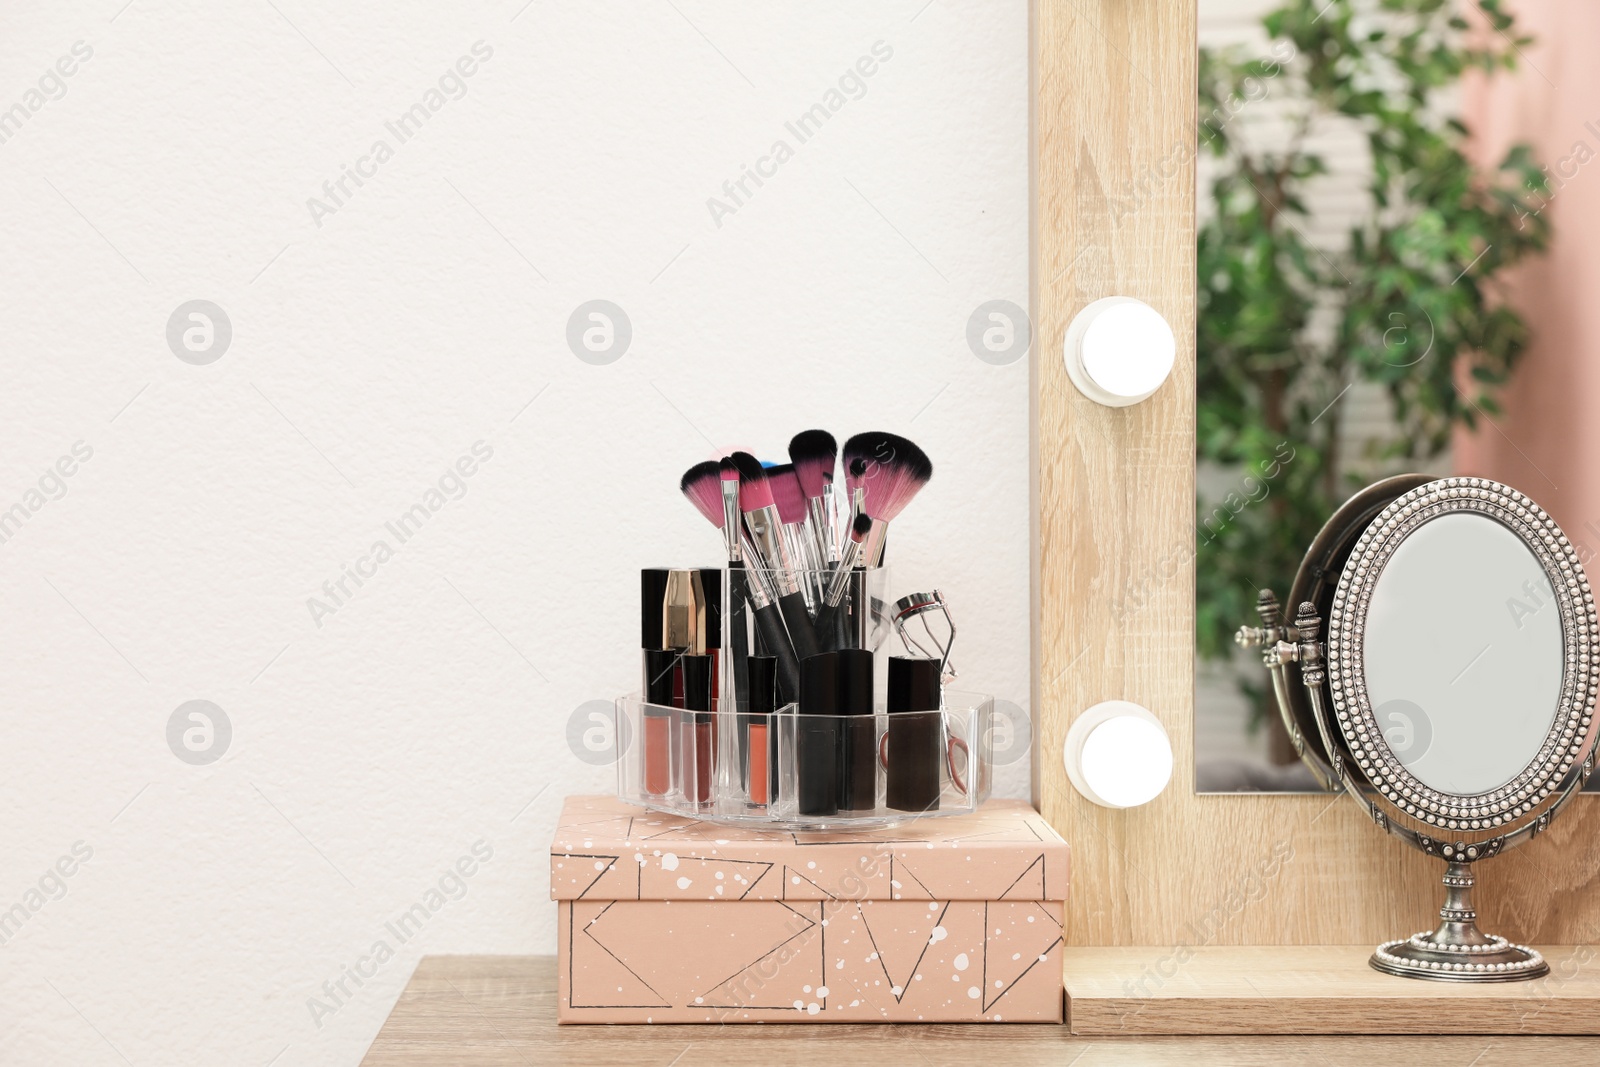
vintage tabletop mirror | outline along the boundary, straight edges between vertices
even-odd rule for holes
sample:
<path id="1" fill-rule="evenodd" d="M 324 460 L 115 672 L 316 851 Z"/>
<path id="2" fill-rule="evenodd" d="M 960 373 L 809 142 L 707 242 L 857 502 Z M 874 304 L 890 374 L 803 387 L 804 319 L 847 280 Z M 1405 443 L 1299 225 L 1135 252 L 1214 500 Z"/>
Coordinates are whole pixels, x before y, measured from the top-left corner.
<path id="1" fill-rule="evenodd" d="M 1473 865 L 1542 833 L 1593 769 L 1596 732 L 1592 714 L 1600 671 L 1600 639 L 1593 596 L 1576 552 L 1553 519 L 1525 495 L 1491 480 L 1404 475 L 1372 485 L 1338 510 L 1312 545 L 1290 591 L 1294 621 L 1283 621 L 1273 592 L 1260 595 L 1261 626 L 1241 629 L 1239 643 L 1263 648 L 1284 725 L 1297 751 L 1319 781 L 1343 790 L 1364 806 L 1378 826 L 1447 864 L 1439 926 L 1380 946 L 1369 962 L 1380 971 L 1409 977 L 1474 982 L 1532 979 L 1549 972 L 1538 951 L 1479 931 L 1472 901 Z"/>

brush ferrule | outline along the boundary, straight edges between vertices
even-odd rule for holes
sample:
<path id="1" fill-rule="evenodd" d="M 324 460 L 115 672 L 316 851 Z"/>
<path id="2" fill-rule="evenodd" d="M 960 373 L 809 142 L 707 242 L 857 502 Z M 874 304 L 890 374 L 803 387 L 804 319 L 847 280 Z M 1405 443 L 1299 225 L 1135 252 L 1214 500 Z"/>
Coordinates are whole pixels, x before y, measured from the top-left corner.
<path id="1" fill-rule="evenodd" d="M 768 585 L 770 579 L 764 570 L 759 566 L 760 557 L 747 535 L 742 539 L 745 556 L 756 561 L 758 565 L 754 568 L 746 568 L 746 588 L 756 610 L 760 610 L 770 605 L 774 601 Z"/>
<path id="2" fill-rule="evenodd" d="M 882 565 L 885 541 L 889 525 L 888 521 L 875 519 L 863 543 L 861 555 L 865 567 L 878 567 Z"/>
<path id="3" fill-rule="evenodd" d="M 720 483 L 724 515 L 722 528 L 728 560 L 732 562 L 738 562 L 742 560 L 740 529 L 741 518 L 738 501 L 739 483 L 735 480 L 724 480 Z"/>
<path id="4" fill-rule="evenodd" d="M 817 563 L 832 563 L 838 561 L 839 551 L 834 535 L 832 500 L 832 485 L 825 485 L 821 496 L 809 498 L 808 503 L 812 544 L 816 551 Z"/>
<path id="5" fill-rule="evenodd" d="M 757 553 L 757 562 L 771 572 L 771 580 L 779 597 L 800 591 L 793 561 L 786 544 L 776 506 L 769 506 L 745 512 L 745 521 Z"/>
<path id="6" fill-rule="evenodd" d="M 836 608 L 841 604 L 849 585 L 852 573 L 860 557 L 862 543 L 851 538 L 847 543 L 841 560 L 832 573 L 825 599 L 827 606 Z"/>
<path id="7" fill-rule="evenodd" d="M 819 568 L 814 559 L 815 553 L 815 546 L 808 530 L 803 523 L 785 523 L 782 528 L 786 548 L 799 569 L 796 573 L 800 579 L 799 583 L 804 589 L 808 602 L 814 602 L 818 595 L 813 576 Z"/>

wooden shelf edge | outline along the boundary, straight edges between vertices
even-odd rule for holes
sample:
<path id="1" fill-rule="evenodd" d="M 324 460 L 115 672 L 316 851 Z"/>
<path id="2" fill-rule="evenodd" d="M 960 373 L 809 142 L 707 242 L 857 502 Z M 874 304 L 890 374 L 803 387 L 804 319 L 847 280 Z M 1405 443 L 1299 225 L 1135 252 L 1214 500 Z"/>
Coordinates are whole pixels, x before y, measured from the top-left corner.
<path id="1" fill-rule="evenodd" d="M 1460 1034 L 1547 1036 L 1600 1034 L 1600 967 L 1590 966 L 1598 953 L 1593 946 L 1540 947 L 1551 967 L 1551 976 L 1535 981 L 1473 985 L 1400 978 L 1380 974 L 1367 966 L 1371 946 L 1265 946 L 1184 948 L 1148 947 L 1074 947 L 1063 957 L 1068 1023 L 1074 1036 L 1149 1035 Z"/>

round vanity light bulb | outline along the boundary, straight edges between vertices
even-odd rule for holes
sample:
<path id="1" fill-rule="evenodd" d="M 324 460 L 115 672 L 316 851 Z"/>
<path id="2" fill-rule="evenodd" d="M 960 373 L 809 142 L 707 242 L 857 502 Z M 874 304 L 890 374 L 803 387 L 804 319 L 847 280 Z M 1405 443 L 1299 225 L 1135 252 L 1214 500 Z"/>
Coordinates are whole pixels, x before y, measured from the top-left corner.
<path id="1" fill-rule="evenodd" d="M 1083 308 L 1068 327 L 1064 342 L 1063 357 L 1068 374 L 1078 389 L 1091 399 L 1108 406 L 1128 406 L 1150 397 L 1172 372 L 1176 355 L 1176 339 L 1169 324 L 1155 309 L 1139 300 L 1120 296 L 1100 299 Z"/>
<path id="2" fill-rule="evenodd" d="M 1162 792 L 1170 780 L 1174 760 L 1169 739 L 1159 720 L 1147 709 L 1127 701 L 1110 701 L 1095 705 L 1072 722 L 1064 747 L 1063 759 L 1070 780 L 1080 793 L 1096 804 L 1112 808 L 1130 808 L 1150 802 Z"/>

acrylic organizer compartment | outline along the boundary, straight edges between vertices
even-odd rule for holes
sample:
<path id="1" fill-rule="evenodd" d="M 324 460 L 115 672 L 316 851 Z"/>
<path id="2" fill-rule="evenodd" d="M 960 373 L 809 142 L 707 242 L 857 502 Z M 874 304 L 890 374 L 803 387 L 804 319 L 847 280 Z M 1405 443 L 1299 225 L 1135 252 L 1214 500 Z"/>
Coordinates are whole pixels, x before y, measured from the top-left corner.
<path id="1" fill-rule="evenodd" d="M 619 767 L 618 795 L 655 810 L 710 820 L 783 829 L 877 828 L 920 816 L 970 813 L 989 795 L 991 698 L 947 690 L 955 674 L 948 657 L 956 631 L 943 596 L 935 592 L 886 601 L 886 569 L 853 566 L 853 550 L 831 568 L 649 568 L 642 573 L 644 671 L 642 691 L 617 701 L 617 737 L 627 739 Z"/>
<path id="2" fill-rule="evenodd" d="M 976 811 L 991 793 L 993 698 L 950 690 L 942 710 L 886 713 L 879 704 L 872 714 L 842 715 L 801 714 L 792 703 L 765 717 L 730 711 L 702 713 L 645 702 L 638 693 L 617 700 L 618 736 L 630 739 L 618 763 L 618 795 L 623 799 L 654 810 L 754 829 L 828 831 L 877 829 L 915 819 L 966 814 Z"/>

